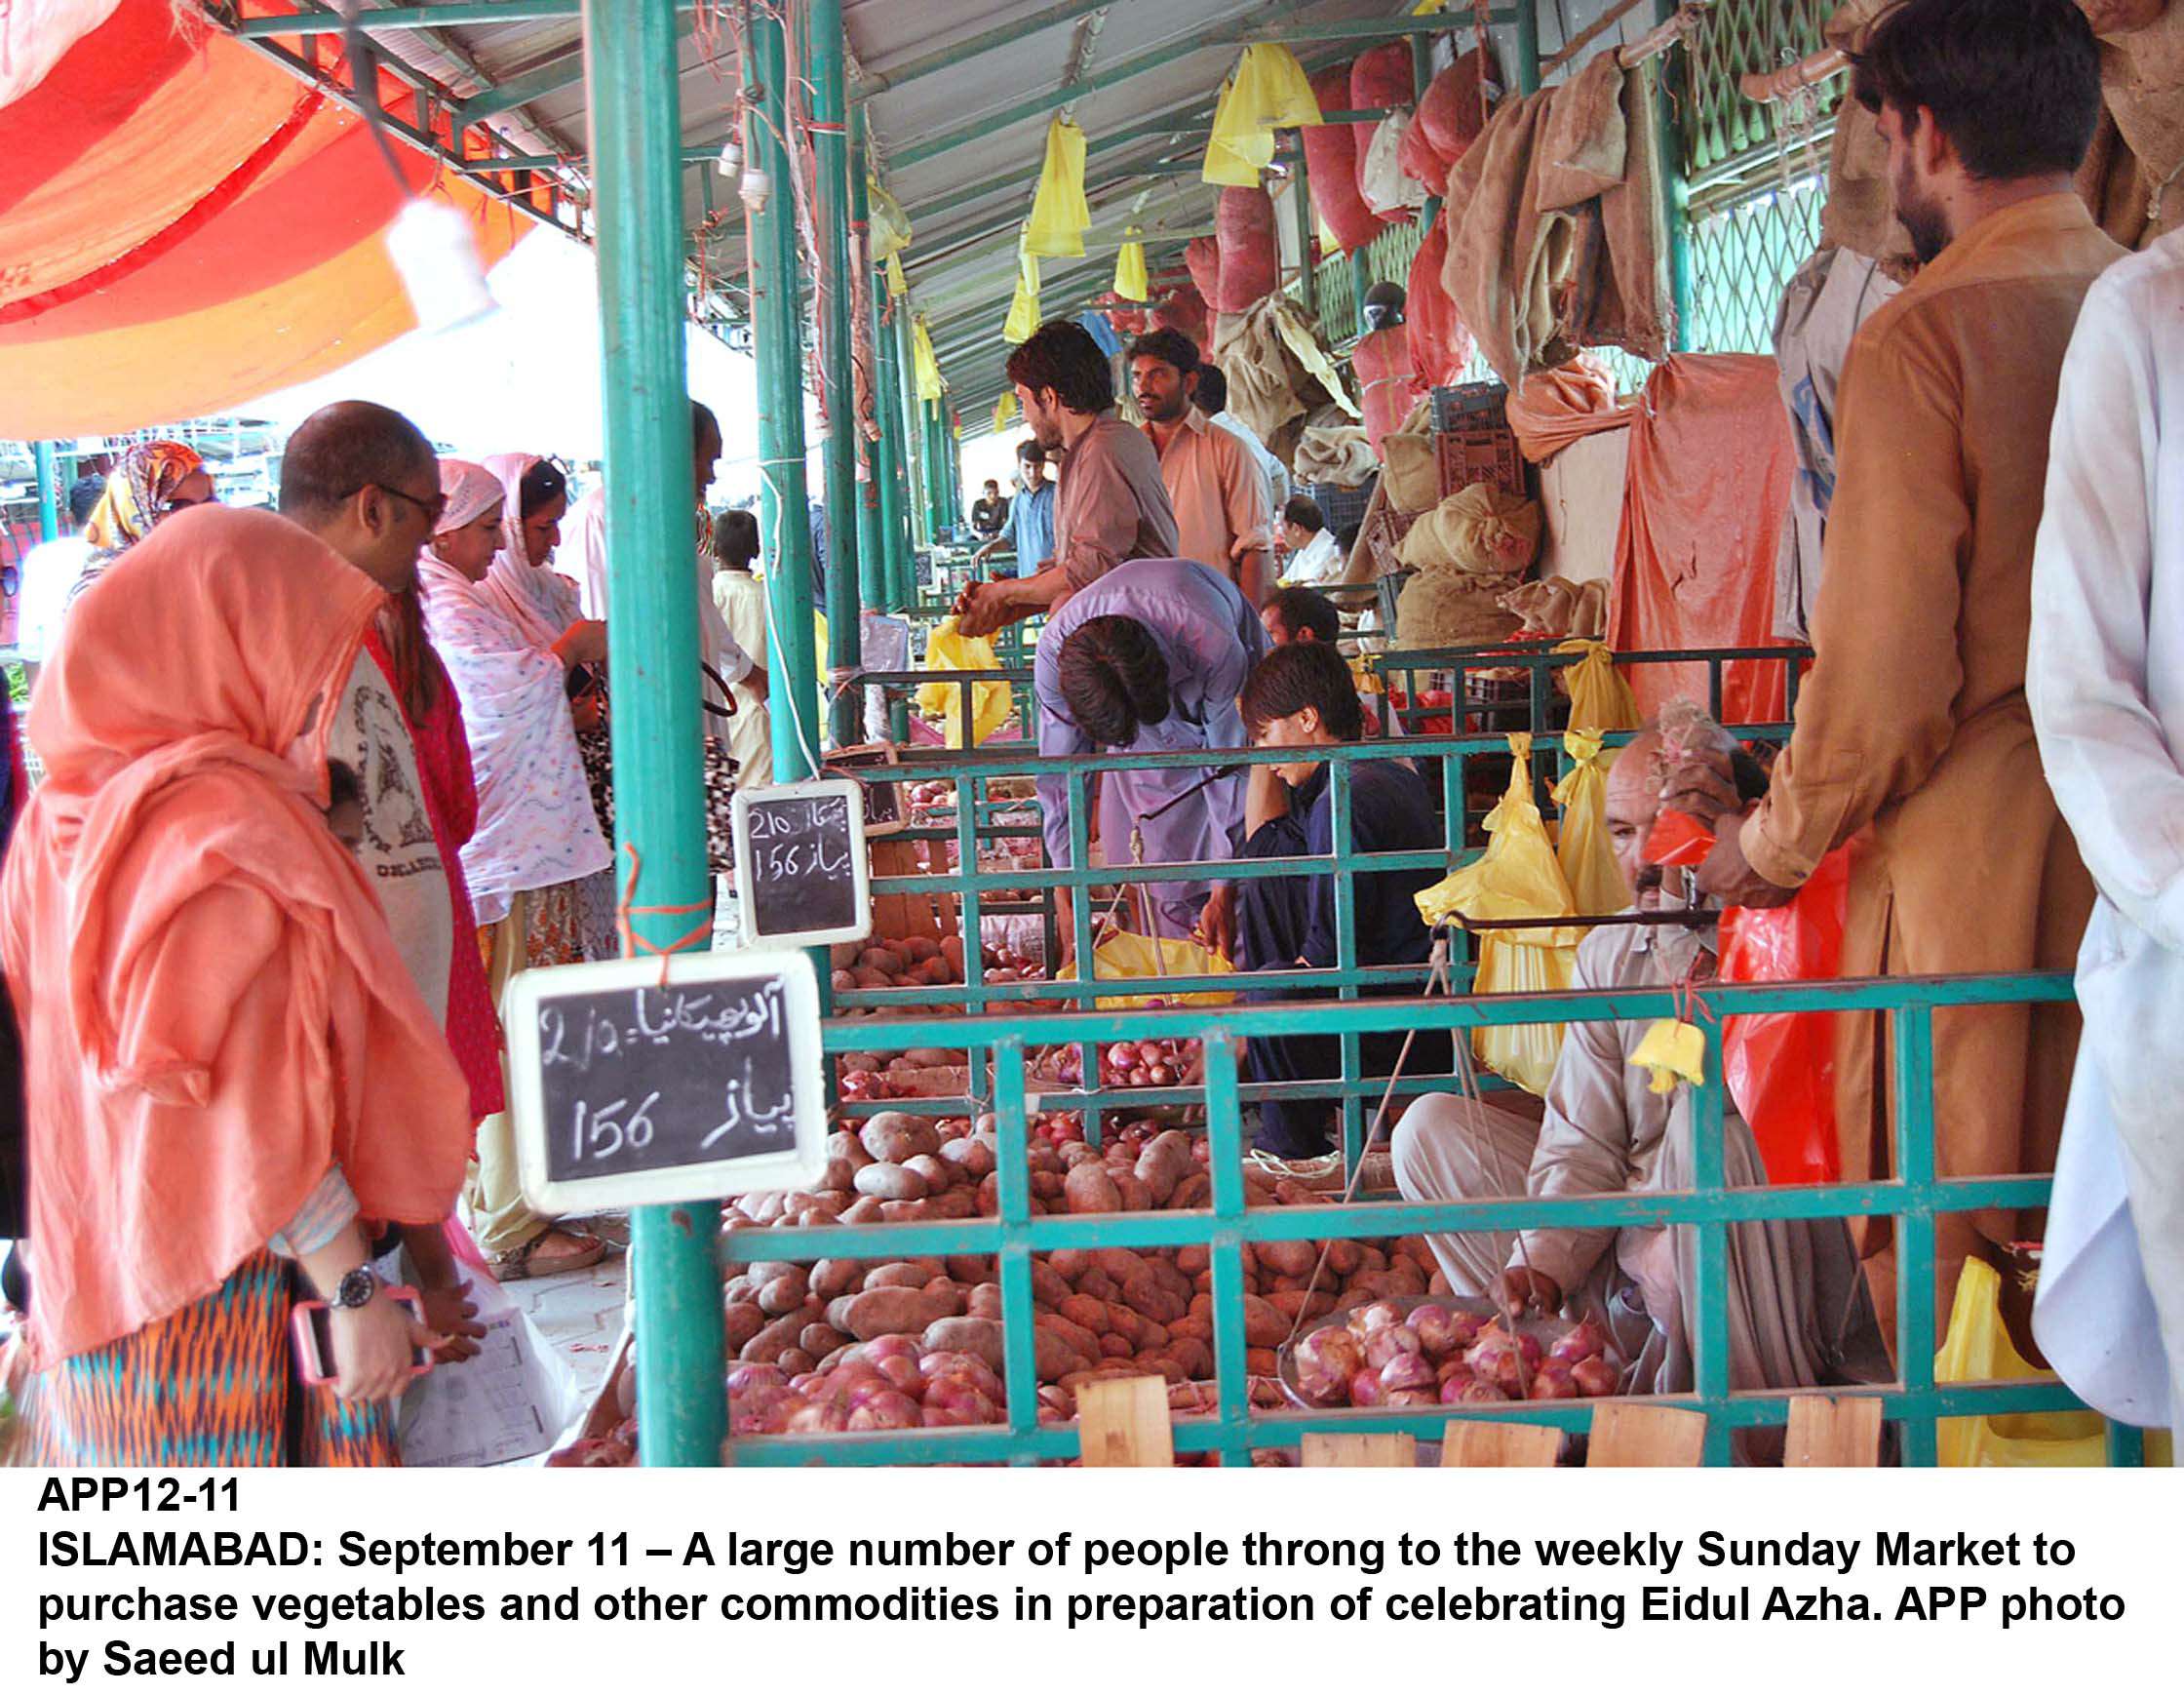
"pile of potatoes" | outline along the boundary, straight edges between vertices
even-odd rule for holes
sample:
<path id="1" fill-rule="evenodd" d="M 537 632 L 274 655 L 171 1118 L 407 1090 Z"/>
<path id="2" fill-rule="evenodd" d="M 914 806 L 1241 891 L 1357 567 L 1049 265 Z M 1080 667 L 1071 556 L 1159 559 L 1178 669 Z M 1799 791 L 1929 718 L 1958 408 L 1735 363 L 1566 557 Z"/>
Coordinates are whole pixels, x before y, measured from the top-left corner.
<path id="1" fill-rule="evenodd" d="M 856 1349 L 887 1336 L 916 1337 L 923 1354 L 967 1354 L 1002 1373 L 1000 1286 L 990 1255 L 826 1260 L 807 1265 L 753 1258 L 724 1282 L 724 1319 L 729 1349 L 742 1363 L 777 1366 L 786 1377 L 834 1370 Z M 1178 1385 L 1213 1375 L 1210 1253 L 1203 1245 L 1175 1248 L 1063 1250 L 1033 1260 L 1037 1382 L 1068 1391 L 1097 1376 L 1157 1374 Z M 777 1226 L 944 1221 L 999 1214 L 996 1135 L 992 1118 L 930 1120 L 891 1110 L 830 1137 L 828 1169 L 813 1190 L 742 1196 L 722 1215 L 729 1233 Z M 1423 1238 L 1329 1242 L 1314 1284 L 1322 1244 L 1311 1241 L 1243 1245 L 1247 1371 L 1272 1378 L 1275 1351 L 1303 1320 L 1371 1301 L 1447 1291 Z M 1143 1119 L 1102 1146 L 1032 1138 L 1028 1150 L 1030 1203 L 1034 1215 L 1192 1208 L 1212 1203 L 1204 1138 Z M 1243 1180 L 1252 1205 L 1316 1205 L 1327 1197 L 1247 1168 Z"/>
<path id="2" fill-rule="evenodd" d="M 872 941 L 836 944 L 832 957 L 832 983 L 835 990 L 926 987 L 961 983 L 964 979 L 963 941 L 957 934 L 937 938 L 918 936 L 884 942 Z"/>

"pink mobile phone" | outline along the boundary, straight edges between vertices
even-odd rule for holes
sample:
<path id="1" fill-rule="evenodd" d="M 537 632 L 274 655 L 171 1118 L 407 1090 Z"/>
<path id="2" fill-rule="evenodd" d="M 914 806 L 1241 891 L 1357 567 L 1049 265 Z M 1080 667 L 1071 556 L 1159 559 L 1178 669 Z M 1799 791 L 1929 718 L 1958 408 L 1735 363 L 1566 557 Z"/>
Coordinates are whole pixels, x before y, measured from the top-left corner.
<path id="1" fill-rule="evenodd" d="M 292 1312 L 292 1328 L 302 1382 L 313 1385 L 332 1381 L 337 1374 L 333 1367 L 330 1309 L 322 1299 L 297 1303 Z M 389 1285 L 385 1292 L 420 1322 L 424 1321 L 421 1299 L 415 1288 L 404 1285 Z M 433 1358 L 429 1350 L 413 1349 L 411 1376 L 420 1376 L 432 1370 Z"/>

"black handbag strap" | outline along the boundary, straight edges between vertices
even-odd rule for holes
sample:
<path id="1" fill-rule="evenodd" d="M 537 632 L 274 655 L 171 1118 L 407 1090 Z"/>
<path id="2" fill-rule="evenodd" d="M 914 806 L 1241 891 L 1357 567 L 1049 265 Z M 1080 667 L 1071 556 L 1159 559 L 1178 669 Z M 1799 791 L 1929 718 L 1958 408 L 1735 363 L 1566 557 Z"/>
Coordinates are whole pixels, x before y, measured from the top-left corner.
<path id="1" fill-rule="evenodd" d="M 701 703 L 705 711 L 718 718 L 726 719 L 735 716 L 734 698 L 730 686 L 718 670 L 701 657 L 699 662 L 702 671 L 719 691 L 724 704 L 721 704 L 710 698 L 701 697 Z"/>

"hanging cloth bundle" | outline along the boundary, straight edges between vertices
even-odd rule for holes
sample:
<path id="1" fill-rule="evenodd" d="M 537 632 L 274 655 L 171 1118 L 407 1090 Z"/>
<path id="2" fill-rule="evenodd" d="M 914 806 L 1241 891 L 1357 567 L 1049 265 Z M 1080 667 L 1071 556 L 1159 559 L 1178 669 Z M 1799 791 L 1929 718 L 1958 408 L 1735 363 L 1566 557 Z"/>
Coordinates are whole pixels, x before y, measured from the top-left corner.
<path id="1" fill-rule="evenodd" d="M 1092 220 L 1084 190 L 1085 136 L 1074 123 L 1057 117 L 1050 122 L 1042 170 L 1026 231 L 1025 253 L 1045 256 L 1080 257 L 1084 255 L 1083 236 Z"/>

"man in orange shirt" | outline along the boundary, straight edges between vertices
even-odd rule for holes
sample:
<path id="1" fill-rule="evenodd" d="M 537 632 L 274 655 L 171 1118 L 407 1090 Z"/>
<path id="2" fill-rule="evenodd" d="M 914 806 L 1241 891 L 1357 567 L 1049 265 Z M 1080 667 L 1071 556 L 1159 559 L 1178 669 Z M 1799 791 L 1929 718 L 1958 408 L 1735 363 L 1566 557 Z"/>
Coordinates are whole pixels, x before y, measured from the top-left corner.
<path id="1" fill-rule="evenodd" d="M 1272 515 L 1268 506 L 1267 484 L 1244 443 L 1194 408 L 1199 359 L 1197 345 L 1178 331 L 1163 328 L 1139 338 L 1131 345 L 1129 358 L 1135 397 L 1146 421 L 1144 430 L 1159 456 L 1161 474 L 1175 514 L 1181 555 L 1206 565 L 1234 581 L 1251 606 L 1260 606 L 1272 586 L 1269 557 Z"/>

